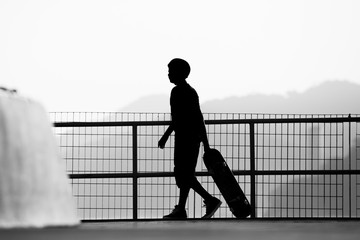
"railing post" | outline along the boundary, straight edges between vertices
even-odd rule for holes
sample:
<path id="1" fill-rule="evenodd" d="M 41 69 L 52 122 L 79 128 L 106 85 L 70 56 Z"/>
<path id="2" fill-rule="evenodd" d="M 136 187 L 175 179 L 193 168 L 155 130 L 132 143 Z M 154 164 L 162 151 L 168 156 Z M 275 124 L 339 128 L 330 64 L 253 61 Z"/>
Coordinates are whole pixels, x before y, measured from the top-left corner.
<path id="1" fill-rule="evenodd" d="M 252 207 L 251 218 L 256 218 L 256 184 L 255 165 L 255 136 L 254 123 L 250 123 L 250 170 L 251 174 L 250 177 L 251 177 L 250 181 L 251 185 L 251 205 Z"/>
<path id="2" fill-rule="evenodd" d="M 133 220 L 137 220 L 138 218 L 138 170 L 137 172 L 138 166 L 138 161 L 137 152 L 138 148 L 137 135 L 137 125 L 134 124 L 132 127 L 132 137 L 133 163 L 132 168 L 133 166 Z"/>
<path id="3" fill-rule="evenodd" d="M 351 118 L 351 114 L 349 114 L 348 119 L 349 117 L 349 121 L 350 120 L 348 124 L 349 124 L 349 130 L 348 128 L 349 134 L 349 140 L 348 138 L 349 144 L 349 150 L 348 148 L 349 154 L 348 153 L 349 158 L 348 160 L 349 162 L 349 170 L 352 170 L 352 163 L 351 165 L 352 157 L 352 147 L 351 140 L 352 142 L 351 135 L 351 123 L 352 125 Z M 352 175 L 349 175 L 349 215 L 350 219 L 352 216 L 352 190 L 351 192 L 352 187 L 351 178 L 352 180 Z"/>

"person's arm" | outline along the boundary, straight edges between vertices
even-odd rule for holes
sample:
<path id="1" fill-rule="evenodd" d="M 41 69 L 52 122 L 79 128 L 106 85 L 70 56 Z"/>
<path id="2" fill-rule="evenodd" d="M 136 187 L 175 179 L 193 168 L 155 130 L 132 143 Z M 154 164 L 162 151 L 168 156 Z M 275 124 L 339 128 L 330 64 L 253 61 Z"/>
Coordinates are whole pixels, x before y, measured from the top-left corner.
<path id="1" fill-rule="evenodd" d="M 158 147 L 162 149 L 164 148 L 167 141 L 172 132 L 173 132 L 174 128 L 172 122 L 169 127 L 167 129 L 164 134 L 161 138 L 158 143 Z"/>
<path id="2" fill-rule="evenodd" d="M 210 148 L 208 140 L 207 135 L 206 129 L 204 121 L 202 121 L 202 123 L 200 127 L 201 128 L 200 131 L 201 136 L 200 136 L 204 146 L 204 151 L 207 152 Z"/>
<path id="3" fill-rule="evenodd" d="M 203 143 L 204 149 L 205 152 L 210 149 L 209 143 L 208 141 L 206 128 L 202 112 L 200 108 L 199 99 L 199 98 L 196 92 L 195 93 L 195 104 L 191 105 L 193 106 L 191 110 L 194 117 L 195 117 L 197 126 L 199 130 L 200 138 L 201 142 Z"/>
<path id="4" fill-rule="evenodd" d="M 196 123 L 199 130 L 200 138 L 201 142 L 203 143 L 204 149 L 205 152 L 210 149 L 209 143 L 208 141 L 206 128 L 204 120 L 199 104 L 197 104 L 195 109 L 194 110 L 197 121 L 196 119 Z"/>

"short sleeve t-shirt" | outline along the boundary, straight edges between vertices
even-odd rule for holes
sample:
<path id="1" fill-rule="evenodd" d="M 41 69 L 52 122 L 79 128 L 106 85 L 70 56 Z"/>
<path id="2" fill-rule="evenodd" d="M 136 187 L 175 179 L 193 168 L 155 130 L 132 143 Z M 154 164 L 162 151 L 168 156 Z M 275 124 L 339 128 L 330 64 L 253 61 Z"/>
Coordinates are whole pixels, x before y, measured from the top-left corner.
<path id="1" fill-rule="evenodd" d="M 200 108 L 198 95 L 194 88 L 193 88 L 187 83 L 175 86 L 172 90 L 170 98 L 171 111 L 172 121 L 176 135 L 181 135 L 189 137 L 200 137 L 201 124 L 203 124 L 203 117 Z"/>

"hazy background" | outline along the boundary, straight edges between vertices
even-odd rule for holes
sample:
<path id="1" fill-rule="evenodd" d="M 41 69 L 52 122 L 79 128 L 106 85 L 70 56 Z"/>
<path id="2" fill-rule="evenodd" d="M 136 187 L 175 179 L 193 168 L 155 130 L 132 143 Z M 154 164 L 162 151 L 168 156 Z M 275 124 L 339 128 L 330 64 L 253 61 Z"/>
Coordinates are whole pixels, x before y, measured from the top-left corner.
<path id="1" fill-rule="evenodd" d="M 93 0 L 31 0 L 0 0 L 0 86 L 18 89 L 20 93 L 41 101 L 49 111 L 115 111 L 128 108 L 129 104 L 149 95 L 168 96 L 172 87 L 167 78 L 167 64 L 174 56 L 188 60 L 193 69 L 188 81 L 197 89 L 202 103 L 212 100 L 222 101 L 230 97 L 245 99 L 249 96 L 275 96 L 284 100 L 309 91 L 329 81 L 345 81 L 356 88 L 360 85 L 360 0 L 311 0 L 299 1 L 277 0 L 266 1 L 216 0 L 184 0 L 178 1 L 160 0 Z M 263 107 L 256 111 L 269 112 Z M 283 108 L 274 109 L 281 114 Z M 350 101 L 355 107 L 358 102 Z M 340 96 L 346 98 L 346 91 Z M 249 111 L 242 108 L 235 111 Z M 333 99 L 339 92 L 335 91 Z"/>

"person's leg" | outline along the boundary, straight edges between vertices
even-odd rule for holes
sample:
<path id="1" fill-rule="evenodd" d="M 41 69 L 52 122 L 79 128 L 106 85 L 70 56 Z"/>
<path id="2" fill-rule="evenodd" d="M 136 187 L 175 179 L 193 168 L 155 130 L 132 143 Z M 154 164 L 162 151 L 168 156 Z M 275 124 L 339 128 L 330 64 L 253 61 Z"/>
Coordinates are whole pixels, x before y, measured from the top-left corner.
<path id="1" fill-rule="evenodd" d="M 204 199 L 204 203 L 206 207 L 206 214 L 201 218 L 211 218 L 219 207 L 220 207 L 222 203 L 218 198 L 214 197 L 205 190 L 195 176 L 192 179 L 191 184 L 191 188 L 197 193 Z"/>
<path id="2" fill-rule="evenodd" d="M 210 200 L 212 197 L 212 195 L 207 192 L 196 178 L 197 177 L 194 177 L 191 185 L 191 188 L 197 193 L 206 201 Z"/>
<path id="3" fill-rule="evenodd" d="M 195 172 L 199 153 L 200 147 L 200 142 L 195 142 L 191 144 L 190 143 L 188 148 L 186 162 L 187 160 L 187 168 L 189 176 L 187 179 L 188 181 L 189 186 L 205 200 L 208 200 L 212 198 L 212 197 L 203 187 L 197 179 L 195 175 Z"/>
<path id="4" fill-rule="evenodd" d="M 191 159 L 191 153 L 195 152 L 193 150 L 194 146 L 188 143 L 187 139 L 182 137 L 178 135 L 175 135 L 175 140 L 174 163 L 174 172 L 176 184 L 180 191 L 179 199 L 178 203 L 178 207 L 185 209 L 186 204 L 189 193 L 191 187 L 192 175 L 192 166 L 189 166 L 188 163 L 189 159 Z"/>
<path id="5" fill-rule="evenodd" d="M 183 160 L 186 156 L 186 144 L 184 144 L 182 140 L 181 142 L 175 134 L 175 140 L 174 163 L 174 170 L 175 180 L 176 184 L 180 191 L 180 194 L 179 198 L 178 203 L 170 214 L 164 216 L 163 218 L 166 219 L 183 219 L 187 218 L 187 214 L 185 209 L 186 203 L 190 189 L 189 185 L 185 183 L 187 183 L 186 178 L 187 180 L 186 172 L 186 168 L 183 163 Z"/>
<path id="6" fill-rule="evenodd" d="M 181 187 L 180 189 L 180 193 L 178 205 L 180 208 L 185 209 L 186 204 L 188 196 L 190 189 L 189 187 Z"/>
<path id="7" fill-rule="evenodd" d="M 185 186 L 186 187 L 179 185 L 179 179 L 180 178 L 176 177 L 177 181 L 176 181 L 180 191 L 180 197 L 179 195 L 178 205 L 175 206 L 175 207 L 170 214 L 164 216 L 163 218 L 166 219 L 186 219 L 187 217 L 186 209 L 185 209 L 188 196 L 190 189 L 189 187 Z"/>

